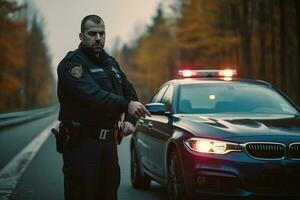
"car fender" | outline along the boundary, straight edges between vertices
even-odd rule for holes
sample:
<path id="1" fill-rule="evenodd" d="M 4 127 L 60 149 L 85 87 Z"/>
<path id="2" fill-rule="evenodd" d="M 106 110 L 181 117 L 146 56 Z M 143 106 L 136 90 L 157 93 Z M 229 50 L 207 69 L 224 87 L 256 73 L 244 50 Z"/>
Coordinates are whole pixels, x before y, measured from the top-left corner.
<path id="1" fill-rule="evenodd" d="M 175 130 L 171 137 L 169 139 L 167 143 L 167 147 L 165 152 L 165 156 L 164 165 L 166 173 L 168 173 L 168 163 L 170 151 L 173 149 L 177 149 L 175 150 L 179 153 L 180 161 L 180 162 L 182 166 L 182 161 L 180 153 L 180 143 L 182 142 L 184 135 L 184 130 Z M 166 174 L 166 184 L 167 182 L 168 174 Z"/>

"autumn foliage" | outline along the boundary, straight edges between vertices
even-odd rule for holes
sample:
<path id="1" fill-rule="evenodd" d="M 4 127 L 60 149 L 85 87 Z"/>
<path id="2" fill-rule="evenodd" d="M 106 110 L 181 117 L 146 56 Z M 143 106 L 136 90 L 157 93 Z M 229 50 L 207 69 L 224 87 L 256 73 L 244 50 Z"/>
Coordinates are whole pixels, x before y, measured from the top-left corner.
<path id="1" fill-rule="evenodd" d="M 43 33 L 40 25 L 36 22 L 36 18 L 33 18 L 32 21 L 28 21 L 26 14 L 26 6 L 22 5 L 20 6 L 13 2 L 5 0 L 0 0 L 0 86 L 1 90 L 0 95 L 0 112 L 7 112 L 25 110 L 39 107 L 49 105 L 53 102 L 54 79 L 50 67 L 50 60 L 48 55 Z"/>
<path id="2" fill-rule="evenodd" d="M 134 43 L 125 45 L 119 50 L 114 49 L 114 54 L 119 58 L 123 67 L 127 72 L 131 80 L 138 88 L 139 95 L 145 103 L 149 99 L 162 83 L 176 76 L 176 71 L 181 68 L 202 69 L 215 69 L 227 67 L 236 68 L 240 77 L 264 80 L 270 82 L 285 92 L 295 101 L 300 104 L 300 17 L 300 0 L 174 0 L 171 5 L 158 7 L 156 15 L 145 33 L 136 39 Z"/>

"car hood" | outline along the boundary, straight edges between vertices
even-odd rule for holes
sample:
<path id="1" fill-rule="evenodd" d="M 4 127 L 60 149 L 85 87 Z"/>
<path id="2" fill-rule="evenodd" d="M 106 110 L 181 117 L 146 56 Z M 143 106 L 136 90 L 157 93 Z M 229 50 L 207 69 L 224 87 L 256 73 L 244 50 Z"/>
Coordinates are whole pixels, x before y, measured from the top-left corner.
<path id="1" fill-rule="evenodd" d="M 174 125 L 188 130 L 196 135 L 201 137 L 212 138 L 224 139 L 229 138 L 235 139 L 246 138 L 255 138 L 258 140 L 262 139 L 267 140 L 270 138 L 289 138 L 293 140 L 298 139 L 300 140 L 300 117 L 293 115 L 257 115 L 259 114 L 252 115 L 246 114 L 248 115 L 227 115 L 221 114 L 215 115 L 209 114 L 205 115 L 185 114 L 177 114 L 175 116 Z"/>

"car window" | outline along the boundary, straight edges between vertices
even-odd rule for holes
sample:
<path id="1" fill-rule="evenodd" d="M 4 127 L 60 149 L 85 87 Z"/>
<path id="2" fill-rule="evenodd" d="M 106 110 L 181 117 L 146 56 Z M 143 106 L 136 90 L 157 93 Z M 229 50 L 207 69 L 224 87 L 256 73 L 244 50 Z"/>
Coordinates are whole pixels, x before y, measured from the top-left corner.
<path id="1" fill-rule="evenodd" d="M 169 85 L 166 85 L 164 86 L 157 92 L 153 98 L 152 97 L 151 103 L 157 103 L 161 102 L 161 99 L 164 94 L 166 91 Z"/>
<path id="2" fill-rule="evenodd" d="M 174 86 L 171 84 L 168 88 L 163 97 L 161 101 L 161 102 L 165 104 L 165 110 L 168 112 L 172 111 L 171 110 L 172 98 L 173 96 Z"/>
<path id="3" fill-rule="evenodd" d="M 180 88 L 179 95 L 179 99 L 177 107 L 179 113 L 244 113 L 267 114 L 297 114 L 297 110 L 281 95 L 275 90 L 266 86 L 246 83 L 234 83 L 217 83 L 205 84 L 183 85 Z"/>

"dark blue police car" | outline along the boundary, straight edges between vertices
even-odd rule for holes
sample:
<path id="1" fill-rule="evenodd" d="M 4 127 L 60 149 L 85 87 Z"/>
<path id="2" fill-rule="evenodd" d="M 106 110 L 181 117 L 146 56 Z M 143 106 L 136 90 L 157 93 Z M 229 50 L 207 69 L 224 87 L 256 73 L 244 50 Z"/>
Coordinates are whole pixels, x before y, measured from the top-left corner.
<path id="1" fill-rule="evenodd" d="M 153 115 L 137 121 L 136 131 L 131 140 L 131 181 L 134 188 L 148 189 L 151 179 L 168 186 L 169 199 L 185 199 L 206 194 L 237 196 L 259 195 L 296 196 L 300 195 L 300 125 L 299 108 L 281 92 L 270 84 L 262 81 L 237 79 L 232 77 L 237 72 L 230 70 L 201 70 L 197 71 L 179 71 L 184 78 L 169 81 L 162 85 L 150 102 L 146 106 Z"/>

